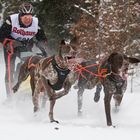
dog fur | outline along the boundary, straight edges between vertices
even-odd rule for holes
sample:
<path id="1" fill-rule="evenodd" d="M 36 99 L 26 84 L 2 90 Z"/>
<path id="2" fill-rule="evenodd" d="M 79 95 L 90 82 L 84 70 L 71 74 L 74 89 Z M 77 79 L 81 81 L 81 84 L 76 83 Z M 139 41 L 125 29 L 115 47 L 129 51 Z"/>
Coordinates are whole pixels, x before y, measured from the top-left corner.
<path id="1" fill-rule="evenodd" d="M 85 76 L 84 78 L 81 74 L 77 85 L 78 87 L 78 93 L 77 91 L 78 97 L 78 114 L 81 115 L 82 113 L 82 104 L 83 94 L 85 89 L 91 89 L 95 87 L 96 85 L 99 90 L 96 92 L 95 96 L 100 96 L 101 86 L 103 86 L 105 95 L 104 98 L 105 111 L 106 115 L 107 125 L 110 126 L 112 125 L 112 122 L 110 110 L 110 104 L 112 96 L 115 100 L 115 106 L 118 107 L 121 103 L 123 96 L 127 86 L 127 79 L 125 75 L 127 74 L 129 64 L 132 63 L 139 63 L 140 61 L 139 59 L 131 57 L 129 57 L 123 54 L 116 52 L 113 53 L 101 63 L 100 67 L 95 67 L 95 66 L 88 68 L 87 69 L 91 72 L 98 74 L 99 70 L 102 70 L 102 68 L 106 68 L 107 70 L 105 79 L 97 76 L 94 76 L 87 72 L 83 70 L 83 75 Z M 91 61 L 85 62 L 80 65 L 84 66 L 87 66 L 95 63 L 92 59 Z"/>
<path id="2" fill-rule="evenodd" d="M 58 54 L 55 55 L 50 57 L 45 58 L 41 58 L 36 56 L 28 58 L 26 60 L 22 66 L 21 67 L 17 84 L 13 87 L 13 91 L 16 92 L 23 80 L 24 81 L 30 74 L 31 79 L 30 81 L 32 92 L 32 99 L 34 107 L 34 112 L 40 111 L 39 110 L 39 95 L 40 91 L 44 90 L 44 100 L 43 107 L 48 97 L 50 101 L 50 106 L 49 117 L 51 122 L 57 122 L 58 124 L 58 121 L 54 119 L 53 115 L 53 111 L 56 100 L 69 93 L 69 91 L 71 87 L 77 79 L 77 75 L 73 70 L 74 66 L 75 68 L 76 60 L 76 52 L 77 54 L 76 47 L 72 44 L 67 44 L 66 45 L 64 41 L 61 41 L 61 45 L 60 45 Z M 58 90 L 62 89 L 61 91 Z M 58 91 L 56 94 L 57 89 Z"/>

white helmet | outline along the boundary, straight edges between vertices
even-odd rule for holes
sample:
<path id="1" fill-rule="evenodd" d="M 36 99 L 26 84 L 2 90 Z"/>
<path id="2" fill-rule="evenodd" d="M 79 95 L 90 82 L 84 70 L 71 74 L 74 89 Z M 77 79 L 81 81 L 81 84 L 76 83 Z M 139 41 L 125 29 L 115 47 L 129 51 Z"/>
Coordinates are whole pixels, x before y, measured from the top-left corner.
<path id="1" fill-rule="evenodd" d="M 24 15 L 29 14 L 33 14 L 34 13 L 34 9 L 32 5 L 29 3 L 23 3 L 19 8 L 19 12 L 22 16 L 23 13 L 23 15 L 26 14 Z"/>

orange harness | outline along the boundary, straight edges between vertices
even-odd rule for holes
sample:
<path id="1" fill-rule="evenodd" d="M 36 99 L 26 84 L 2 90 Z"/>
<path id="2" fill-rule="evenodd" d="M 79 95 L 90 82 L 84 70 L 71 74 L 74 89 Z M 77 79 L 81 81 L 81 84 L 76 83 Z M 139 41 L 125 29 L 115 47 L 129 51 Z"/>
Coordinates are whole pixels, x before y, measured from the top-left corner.
<path id="1" fill-rule="evenodd" d="M 33 56 L 29 58 L 28 65 L 28 69 L 30 69 L 32 67 L 36 67 L 36 64 L 34 64 L 31 62 L 33 57 L 35 56 Z"/>
<path id="2" fill-rule="evenodd" d="M 10 67 L 11 63 L 11 57 L 14 52 L 13 45 L 13 40 L 11 39 L 5 38 L 3 42 L 3 46 L 6 48 L 8 47 L 6 46 L 9 42 L 10 51 L 6 52 L 8 53 L 7 63 L 8 67 L 8 81 L 9 89 L 10 93 L 12 93 L 12 89 L 11 86 L 12 88 L 11 81 L 11 65 Z"/>
<path id="3" fill-rule="evenodd" d="M 80 78 L 80 74 L 83 78 L 87 79 L 87 78 L 83 73 L 83 71 L 85 71 L 91 75 L 97 77 L 99 77 L 101 79 L 102 78 L 106 78 L 107 74 L 108 76 L 107 72 L 107 68 L 101 68 L 101 64 L 100 63 L 98 64 L 92 64 L 87 66 L 83 66 L 79 64 L 76 66 L 78 67 L 76 67 L 74 72 L 78 72 Z M 34 64 L 31 62 L 33 57 L 35 56 L 33 56 L 29 58 L 28 67 L 29 70 L 31 67 L 36 67 L 37 65 L 38 64 Z M 87 68 L 91 68 L 89 67 L 97 67 L 98 68 L 98 72 L 96 73 L 93 72 L 87 69 Z M 48 65 L 52 60 L 54 58 L 50 57 L 47 62 Z"/>
<path id="4" fill-rule="evenodd" d="M 33 63 L 32 64 L 32 60 L 34 56 L 33 56 L 29 58 L 28 65 L 28 69 L 32 68 L 33 67 L 34 68 L 38 65 Z M 50 57 L 47 63 L 48 64 L 52 61 L 52 57 L 51 59 Z M 45 59 L 44 58 L 44 60 L 45 60 Z M 43 63 L 43 62 L 42 61 L 42 63 Z"/>
<path id="5" fill-rule="evenodd" d="M 106 78 L 107 74 L 103 74 L 106 73 L 107 73 L 107 68 L 101 68 L 101 65 L 99 64 L 92 64 L 87 66 L 83 66 L 79 64 L 78 64 L 75 70 L 75 72 L 78 72 L 80 77 L 80 74 L 83 78 L 87 79 L 86 76 L 81 72 L 85 71 L 93 76 L 98 77 L 101 79 L 102 78 Z M 96 73 L 93 72 L 88 70 L 87 68 L 93 67 L 97 66 L 98 70 L 98 72 Z"/>

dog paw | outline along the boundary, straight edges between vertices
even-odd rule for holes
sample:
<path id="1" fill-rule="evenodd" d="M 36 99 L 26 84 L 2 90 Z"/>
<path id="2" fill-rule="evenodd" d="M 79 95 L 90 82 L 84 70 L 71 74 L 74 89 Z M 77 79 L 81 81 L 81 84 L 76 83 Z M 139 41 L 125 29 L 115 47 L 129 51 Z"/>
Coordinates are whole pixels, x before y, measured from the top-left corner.
<path id="1" fill-rule="evenodd" d="M 35 113 L 39 111 L 39 108 L 38 107 L 34 107 L 34 111 L 33 109 L 34 113 Z"/>
<path id="2" fill-rule="evenodd" d="M 108 127 L 112 126 L 112 123 L 111 122 L 107 122 L 107 126 L 110 126 Z"/>
<path id="3" fill-rule="evenodd" d="M 19 87 L 17 84 L 15 87 L 14 85 L 13 89 L 12 87 L 13 93 L 16 93 Z"/>
<path id="4" fill-rule="evenodd" d="M 51 123 L 56 122 L 54 123 L 59 123 L 59 121 L 55 120 L 51 120 Z"/>
<path id="5" fill-rule="evenodd" d="M 17 92 L 17 88 L 14 87 L 13 89 L 13 93 L 16 93 Z"/>
<path id="6" fill-rule="evenodd" d="M 96 92 L 94 96 L 94 102 L 98 103 L 97 102 L 99 101 L 100 97 L 100 93 L 98 93 Z"/>

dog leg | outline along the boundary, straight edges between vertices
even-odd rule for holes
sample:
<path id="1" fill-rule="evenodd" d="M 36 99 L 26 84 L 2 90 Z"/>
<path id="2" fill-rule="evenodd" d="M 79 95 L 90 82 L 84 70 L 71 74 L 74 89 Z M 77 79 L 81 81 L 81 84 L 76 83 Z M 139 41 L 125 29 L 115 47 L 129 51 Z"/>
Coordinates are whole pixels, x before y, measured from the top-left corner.
<path id="1" fill-rule="evenodd" d="M 84 88 L 83 87 L 79 87 L 77 94 L 77 98 L 78 110 L 78 116 L 81 116 L 82 115 L 82 111 L 83 99 Z"/>
<path id="2" fill-rule="evenodd" d="M 122 95 L 118 94 L 116 95 L 114 95 L 113 98 L 115 102 L 115 112 L 118 112 L 119 110 L 120 105 L 123 97 L 123 93 Z"/>
<path id="3" fill-rule="evenodd" d="M 50 100 L 51 99 L 52 99 L 53 96 L 55 96 L 54 92 L 48 84 L 48 80 L 43 76 L 41 76 L 41 80 L 44 88 Z"/>
<path id="4" fill-rule="evenodd" d="M 120 106 L 123 96 L 123 94 L 116 94 L 118 95 L 114 95 L 113 98 L 115 101 L 115 106 L 116 108 Z"/>
<path id="5" fill-rule="evenodd" d="M 112 126 L 111 114 L 110 109 L 111 111 L 110 107 L 110 104 L 112 96 L 113 95 L 108 92 L 105 92 L 104 102 L 105 108 L 106 117 L 107 123 L 108 126 Z"/>
<path id="6" fill-rule="evenodd" d="M 68 94 L 72 84 L 68 81 L 67 80 L 64 84 L 63 88 L 65 89 L 61 91 L 56 93 L 57 94 L 53 93 L 55 94 L 49 99 L 54 100 L 55 100 L 60 98 Z"/>
<path id="7" fill-rule="evenodd" d="M 36 83 L 34 93 L 32 97 L 32 99 L 34 107 L 34 112 L 37 112 L 39 109 L 39 90 L 40 92 L 39 87 L 39 79 Z"/>
<path id="8" fill-rule="evenodd" d="M 44 96 L 43 94 L 42 99 L 41 108 L 43 108 L 44 109 L 46 105 L 47 99 L 48 101 L 48 96 L 46 91 L 44 89 Z"/>
<path id="9" fill-rule="evenodd" d="M 50 122 L 54 122 L 59 123 L 58 121 L 54 119 L 53 115 L 53 111 L 56 100 L 50 100 L 50 110 L 49 114 Z"/>
<path id="10" fill-rule="evenodd" d="M 32 93 L 32 97 L 34 94 L 35 89 L 35 85 L 34 81 L 35 83 L 34 72 L 31 72 L 30 74 L 31 80 L 30 78 L 30 82 Z"/>
<path id="11" fill-rule="evenodd" d="M 96 91 L 94 95 L 94 101 L 97 102 L 99 101 L 100 97 L 100 93 L 102 89 L 102 85 L 100 83 L 96 85 Z"/>
<path id="12" fill-rule="evenodd" d="M 26 65 L 24 64 L 22 65 L 21 65 L 19 74 L 18 78 L 18 82 L 16 84 L 13 88 L 13 91 L 14 93 L 18 91 L 16 90 L 18 90 L 21 83 L 26 80 L 29 75 L 29 73 L 26 69 Z"/>
<path id="13" fill-rule="evenodd" d="M 65 89 L 59 92 L 55 93 L 54 94 L 50 99 L 51 100 L 55 100 L 60 98 L 68 94 L 68 90 L 67 92 Z"/>
<path id="14" fill-rule="evenodd" d="M 54 94 L 50 99 L 52 100 L 55 100 L 60 98 L 68 94 L 70 89 L 65 89 L 59 92 L 55 93 Z"/>

